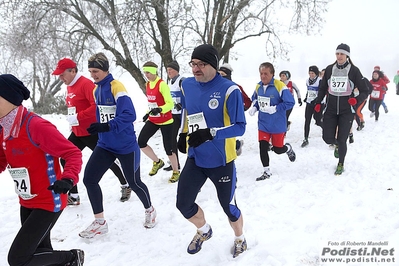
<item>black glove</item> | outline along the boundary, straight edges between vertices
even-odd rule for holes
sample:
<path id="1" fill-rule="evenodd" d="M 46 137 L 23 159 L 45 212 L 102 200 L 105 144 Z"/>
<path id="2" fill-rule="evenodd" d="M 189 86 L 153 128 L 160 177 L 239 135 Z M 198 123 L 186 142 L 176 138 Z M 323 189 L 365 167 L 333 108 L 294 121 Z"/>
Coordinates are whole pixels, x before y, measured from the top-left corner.
<path id="1" fill-rule="evenodd" d="M 73 181 L 70 179 L 64 178 L 60 180 L 56 180 L 53 184 L 48 187 L 48 190 L 52 190 L 57 194 L 66 194 L 73 186 Z"/>
<path id="2" fill-rule="evenodd" d="M 179 136 L 178 142 L 177 144 L 178 150 L 182 153 L 186 154 L 187 152 L 187 133 L 180 133 Z"/>
<path id="3" fill-rule="evenodd" d="M 110 129 L 109 123 L 92 123 L 89 128 L 87 128 L 88 133 L 92 135 L 102 132 L 108 132 Z"/>
<path id="4" fill-rule="evenodd" d="M 159 115 L 157 114 L 161 113 L 162 109 L 158 107 L 156 108 L 151 109 L 149 113 L 155 116 L 155 115 Z"/>
<path id="5" fill-rule="evenodd" d="M 147 113 L 147 114 L 143 116 L 142 121 L 145 122 L 146 122 L 149 116 L 149 113 Z"/>
<path id="6" fill-rule="evenodd" d="M 176 103 L 174 106 L 174 108 L 178 111 L 182 110 L 182 105 L 180 103 Z"/>
<path id="7" fill-rule="evenodd" d="M 302 106 L 302 102 L 301 98 L 298 98 L 299 107 L 300 106 Z"/>
<path id="8" fill-rule="evenodd" d="M 207 129 L 200 129 L 194 132 L 189 135 L 188 144 L 193 147 L 197 147 L 203 143 L 208 140 L 212 140 L 213 138 L 210 132 L 210 128 L 205 128 Z"/>

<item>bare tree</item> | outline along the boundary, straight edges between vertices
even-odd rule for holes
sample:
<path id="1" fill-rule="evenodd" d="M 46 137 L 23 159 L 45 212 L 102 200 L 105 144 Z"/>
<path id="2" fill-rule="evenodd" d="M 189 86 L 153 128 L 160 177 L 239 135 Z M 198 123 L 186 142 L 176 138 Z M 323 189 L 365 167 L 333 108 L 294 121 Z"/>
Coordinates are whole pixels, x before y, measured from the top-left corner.
<path id="1" fill-rule="evenodd" d="M 51 75 L 60 56 L 78 57 L 82 50 L 76 48 L 85 43 L 84 39 L 79 35 L 79 39 L 69 31 L 58 31 L 55 25 L 66 20 L 53 11 L 48 13 L 24 1 L 1 7 L 3 7 L 1 16 L 8 17 L 8 31 L 3 31 L 0 38 L 0 45 L 3 51 L 7 51 L 7 55 L 2 56 L 8 64 L 3 64 L 4 71 L 9 72 L 17 73 L 17 75 L 31 91 L 30 98 L 34 109 L 38 112 L 57 112 L 66 110 L 63 97 L 55 96 L 61 90 L 62 82 L 56 77 Z M 8 12 L 12 9 L 11 13 Z"/>
<path id="2" fill-rule="evenodd" d="M 141 72 L 140 66 L 150 58 L 159 57 L 164 68 L 172 60 L 178 57 L 187 57 L 194 47 L 203 43 L 212 43 L 218 50 L 220 55 L 224 62 L 228 62 L 233 48 L 237 43 L 258 36 L 267 35 L 265 49 L 272 57 L 286 57 L 289 46 L 280 38 L 281 34 L 290 30 L 304 34 L 317 33 L 323 23 L 322 14 L 326 12 L 326 5 L 330 0 L 175 0 L 26 0 L 26 5 L 36 12 L 60 18 L 64 24 L 54 24 L 58 30 L 54 30 L 55 38 L 60 34 L 64 37 L 81 40 L 80 53 L 101 46 L 114 56 L 116 65 L 126 70 L 137 82 L 145 94 L 145 80 Z M 291 16 L 291 24 L 286 29 L 282 27 L 281 19 Z M 282 9 L 288 10 L 285 15 L 277 13 Z M 89 41 L 94 47 L 88 46 Z M 8 0 L 14 2 L 22 0 Z"/>

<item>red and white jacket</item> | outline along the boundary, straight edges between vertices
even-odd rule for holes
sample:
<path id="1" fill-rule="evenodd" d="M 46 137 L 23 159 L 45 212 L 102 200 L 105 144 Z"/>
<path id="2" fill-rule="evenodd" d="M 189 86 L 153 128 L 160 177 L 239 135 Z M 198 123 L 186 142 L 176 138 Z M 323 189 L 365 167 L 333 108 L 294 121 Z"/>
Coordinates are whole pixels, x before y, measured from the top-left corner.
<path id="1" fill-rule="evenodd" d="M 90 135 L 87 130 L 91 124 L 97 122 L 96 117 L 96 106 L 93 95 L 93 91 L 96 85 L 89 79 L 77 73 L 77 78 L 76 82 L 71 85 L 67 86 L 66 104 L 68 108 L 76 107 L 77 119 L 80 124 L 76 126 L 72 126 L 72 131 L 76 136 L 81 137 Z"/>

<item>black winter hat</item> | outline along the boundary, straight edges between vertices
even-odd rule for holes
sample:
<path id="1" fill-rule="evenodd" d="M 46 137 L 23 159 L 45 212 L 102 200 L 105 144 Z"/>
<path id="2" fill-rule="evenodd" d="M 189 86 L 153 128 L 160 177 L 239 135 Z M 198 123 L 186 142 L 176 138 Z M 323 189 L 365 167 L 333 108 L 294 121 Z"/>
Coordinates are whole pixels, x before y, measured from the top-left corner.
<path id="1" fill-rule="evenodd" d="M 177 61 L 175 60 L 174 60 L 168 64 L 167 67 L 167 68 L 171 68 L 177 71 L 178 73 L 180 69 L 180 67 Z"/>
<path id="2" fill-rule="evenodd" d="M 317 75 L 315 76 L 319 76 L 319 72 L 320 74 L 318 67 L 314 65 L 309 67 L 309 72 L 313 72 Z"/>
<path id="3" fill-rule="evenodd" d="M 226 75 L 221 75 L 224 77 L 230 80 L 232 80 L 231 77 L 233 69 L 232 68 L 229 63 L 225 63 L 221 65 L 219 69 L 219 72 L 222 72 Z"/>
<path id="4" fill-rule="evenodd" d="M 192 54 L 191 59 L 197 59 L 209 64 L 215 69 L 218 70 L 219 55 L 218 52 L 215 47 L 209 44 L 203 44 L 198 46 L 194 49 L 194 50 Z"/>
<path id="5" fill-rule="evenodd" d="M 288 70 L 284 70 L 280 72 L 279 75 L 280 77 L 283 73 L 287 78 L 288 81 L 291 77 L 291 75 L 289 71 Z"/>
<path id="6" fill-rule="evenodd" d="M 30 93 L 30 92 L 22 82 L 17 78 L 11 74 L 3 74 L 1 75 L 0 76 L 0 96 L 7 100 L 9 102 L 17 106 L 21 105 L 23 100 L 25 100 L 29 99 Z"/>
<path id="7" fill-rule="evenodd" d="M 336 53 L 342 53 L 348 56 L 349 58 L 350 54 L 350 47 L 346 44 L 342 43 L 338 45 L 336 51 Z"/>

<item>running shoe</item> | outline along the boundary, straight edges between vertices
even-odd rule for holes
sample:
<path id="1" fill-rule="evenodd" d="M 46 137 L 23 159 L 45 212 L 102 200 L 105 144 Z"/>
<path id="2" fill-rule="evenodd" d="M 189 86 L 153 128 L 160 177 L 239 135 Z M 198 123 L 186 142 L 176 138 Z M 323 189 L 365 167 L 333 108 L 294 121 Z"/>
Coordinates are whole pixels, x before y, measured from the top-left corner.
<path id="1" fill-rule="evenodd" d="M 180 172 L 178 171 L 173 171 L 172 177 L 170 178 L 168 182 L 170 183 L 174 183 L 178 181 L 180 176 Z"/>
<path id="2" fill-rule="evenodd" d="M 67 266 L 83 266 L 84 260 L 84 251 L 79 249 L 73 249 L 69 251 L 74 255 L 74 259 L 70 262 L 65 265 Z"/>
<path id="3" fill-rule="evenodd" d="M 307 146 L 309 143 L 307 139 L 303 140 L 303 141 L 301 145 L 302 148 Z"/>
<path id="4" fill-rule="evenodd" d="M 354 143 L 354 138 L 353 133 L 350 133 L 349 136 L 349 143 Z"/>
<path id="5" fill-rule="evenodd" d="M 121 196 L 120 201 L 123 202 L 128 201 L 130 199 L 132 190 L 131 189 L 130 187 L 121 187 Z"/>
<path id="6" fill-rule="evenodd" d="M 156 218 L 157 214 L 155 208 L 153 207 L 151 207 L 151 210 L 146 210 L 145 213 L 145 218 L 144 227 L 148 229 L 155 227 L 156 223 Z"/>
<path id="7" fill-rule="evenodd" d="M 198 229 L 196 234 L 189 245 L 187 249 L 187 252 L 190 254 L 195 254 L 199 252 L 201 250 L 203 242 L 210 239 L 210 237 L 211 239 L 213 232 L 211 227 L 207 233 L 204 233 Z"/>
<path id="8" fill-rule="evenodd" d="M 286 145 L 288 148 L 287 152 L 286 152 L 288 156 L 290 161 L 293 162 L 296 160 L 296 155 L 292 148 L 292 146 L 288 143 L 286 143 Z"/>
<path id="9" fill-rule="evenodd" d="M 233 259 L 234 258 L 235 258 L 245 251 L 247 250 L 247 244 L 245 238 L 244 240 L 236 239 L 232 248 Z"/>
<path id="10" fill-rule="evenodd" d="M 343 163 L 338 163 L 336 170 L 334 174 L 336 175 L 340 175 L 344 172 L 344 168 Z"/>
<path id="11" fill-rule="evenodd" d="M 150 172 L 149 173 L 150 176 L 152 176 L 156 174 L 157 174 L 158 170 L 162 168 L 164 165 L 163 159 L 162 161 L 160 158 L 158 162 L 153 162 L 153 166 Z"/>
<path id="12" fill-rule="evenodd" d="M 72 206 L 80 205 L 80 198 L 78 195 L 77 198 L 75 198 L 70 195 L 68 195 L 68 198 L 67 205 Z"/>
<path id="13" fill-rule="evenodd" d="M 90 238 L 88 239 L 95 237 L 96 235 L 100 235 L 108 233 L 108 225 L 106 221 L 105 220 L 103 224 L 101 224 L 96 220 L 94 220 L 85 230 L 79 233 L 79 236 L 83 238 Z"/>
<path id="14" fill-rule="evenodd" d="M 334 156 L 335 158 L 339 158 L 339 150 L 338 145 L 335 145 L 334 152 Z"/>
<path id="15" fill-rule="evenodd" d="M 262 175 L 260 177 L 256 178 L 256 181 L 261 181 L 266 179 L 270 179 L 270 178 L 272 174 L 270 171 L 264 171 Z"/>

